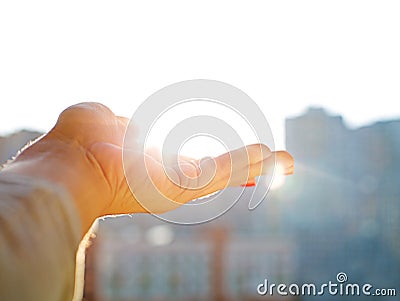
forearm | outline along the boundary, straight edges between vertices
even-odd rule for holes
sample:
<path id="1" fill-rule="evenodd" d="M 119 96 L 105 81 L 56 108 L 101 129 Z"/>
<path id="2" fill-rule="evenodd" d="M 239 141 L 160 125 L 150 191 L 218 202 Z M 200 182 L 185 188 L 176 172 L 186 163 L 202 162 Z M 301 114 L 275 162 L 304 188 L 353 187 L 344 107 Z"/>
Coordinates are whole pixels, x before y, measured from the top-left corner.
<path id="1" fill-rule="evenodd" d="M 16 175 L 20 175 L 33 179 L 43 179 L 51 185 L 62 187 L 70 197 L 70 201 L 73 205 L 78 216 L 81 226 L 81 238 L 87 232 L 94 221 L 98 216 L 102 215 L 102 207 L 105 207 L 106 202 L 105 198 L 109 193 L 107 185 L 103 185 L 105 180 L 99 167 L 95 168 L 97 164 L 94 157 L 77 143 L 53 139 L 50 135 L 32 145 L 21 153 L 13 162 L 5 167 L 0 174 Z"/>
<path id="2" fill-rule="evenodd" d="M 71 300 L 74 289 L 75 261 L 76 253 L 81 237 L 81 226 L 77 212 L 68 194 L 63 188 L 43 180 L 21 175 L 0 172 L 0 300 Z"/>

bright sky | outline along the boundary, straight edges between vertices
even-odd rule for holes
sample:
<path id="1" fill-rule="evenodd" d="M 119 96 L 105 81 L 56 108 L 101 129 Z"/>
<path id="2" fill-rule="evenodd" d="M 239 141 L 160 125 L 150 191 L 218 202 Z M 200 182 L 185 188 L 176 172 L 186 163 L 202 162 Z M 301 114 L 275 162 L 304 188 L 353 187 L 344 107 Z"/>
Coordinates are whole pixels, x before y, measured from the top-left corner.
<path id="1" fill-rule="evenodd" d="M 215 79 L 229 83 L 243 90 L 257 102 L 269 120 L 279 148 L 283 146 L 283 119 L 301 113 L 310 105 L 323 106 L 331 112 L 343 115 L 351 126 L 358 126 L 380 119 L 386 119 L 400 116 L 400 1 L 394 1 L 204 1 L 106 1 L 3 1 L 0 5 L 0 99 L 1 103 L 0 134 L 21 128 L 48 130 L 65 107 L 81 101 L 96 101 L 104 103 L 119 115 L 131 116 L 138 105 L 148 96 L 160 88 L 178 81 L 200 78 Z"/>

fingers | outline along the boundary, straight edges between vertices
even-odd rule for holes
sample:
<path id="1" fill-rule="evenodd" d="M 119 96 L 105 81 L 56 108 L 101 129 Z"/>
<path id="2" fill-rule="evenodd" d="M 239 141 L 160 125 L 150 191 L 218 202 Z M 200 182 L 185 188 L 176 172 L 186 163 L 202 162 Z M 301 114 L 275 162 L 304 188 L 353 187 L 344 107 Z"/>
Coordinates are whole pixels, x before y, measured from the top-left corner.
<path id="1" fill-rule="evenodd" d="M 292 156 L 288 152 L 284 151 L 277 151 L 272 153 L 272 155 L 263 161 L 258 163 L 250 168 L 250 174 L 249 179 L 246 183 L 241 185 L 245 187 L 254 186 L 256 185 L 255 177 L 268 174 L 274 172 L 279 174 L 288 175 L 293 174 L 294 170 L 294 160 Z"/>
<path id="2" fill-rule="evenodd" d="M 272 154 L 274 155 L 269 158 L 268 158 L 262 162 L 261 166 L 261 170 L 260 174 L 265 174 L 272 173 L 275 166 L 275 172 L 282 174 L 287 175 L 293 174 L 294 170 L 294 160 L 293 158 L 288 152 L 284 151 L 277 151 Z"/>
<path id="3" fill-rule="evenodd" d="M 133 184 L 132 190 L 143 206 L 150 212 L 163 212 L 174 209 L 179 205 L 194 199 L 225 188 L 228 186 L 236 186 L 247 181 L 249 176 L 259 175 L 261 172 L 260 162 L 261 163 L 272 154 L 269 148 L 261 144 L 256 144 L 244 147 L 222 155 L 215 158 L 205 158 L 199 161 L 184 157 L 179 157 L 171 166 L 170 162 L 161 162 L 157 151 L 148 150 L 145 156 L 145 168 L 141 162 L 143 160 L 139 159 L 132 165 L 132 171 L 128 173 L 128 177 L 132 177 L 131 184 Z M 152 180 L 136 185 L 136 181 L 141 181 L 147 177 Z M 147 197 L 149 193 L 153 196 L 151 198 Z"/>
<path id="4" fill-rule="evenodd" d="M 277 151 L 276 154 L 276 163 L 278 166 L 279 167 L 280 165 L 281 172 L 286 175 L 289 175 L 294 173 L 294 160 L 292 156 L 288 152 L 284 151 Z"/>
<path id="5" fill-rule="evenodd" d="M 160 213 L 172 210 L 189 201 L 231 186 L 237 186 L 244 183 L 255 184 L 254 178 L 262 174 L 271 173 L 274 169 L 275 164 L 281 165 L 283 173 L 288 174 L 293 172 L 293 159 L 290 154 L 284 151 L 272 152 L 266 146 L 259 144 L 247 146 L 222 155 L 215 158 L 205 158 L 199 161 L 184 157 L 179 157 L 179 163 L 171 165 L 159 159 L 159 152 L 154 150 L 145 154 L 130 150 L 129 160 L 125 161 L 125 174 L 124 174 L 121 157 L 121 148 L 111 144 L 98 143 L 91 149 L 99 161 L 103 164 L 102 168 L 109 184 L 113 186 L 114 196 L 113 201 L 106 213 L 110 214 L 136 212 L 145 212 Z"/>
<path id="6" fill-rule="evenodd" d="M 260 174 L 262 170 L 261 163 L 272 155 L 272 153 L 268 147 L 262 144 L 255 144 L 253 145 L 246 146 L 224 154 L 215 158 L 207 158 L 200 160 L 199 166 L 201 171 L 201 176 L 205 175 L 201 182 L 204 184 L 209 177 L 210 181 L 207 184 L 196 191 L 193 191 L 194 198 L 203 196 L 223 189 L 229 186 L 237 186 L 246 182 L 250 179 Z"/>
<path id="7" fill-rule="evenodd" d="M 270 157 L 272 153 L 268 147 L 262 144 L 253 144 L 227 153 L 220 156 L 215 159 L 217 167 L 217 172 L 215 176 L 218 187 L 222 189 L 228 186 L 235 186 L 247 182 L 248 179 L 253 177 L 262 171 L 258 168 L 258 164 Z"/>
<path id="8" fill-rule="evenodd" d="M 264 145 L 256 145 L 258 144 L 245 147 L 223 155 L 214 159 L 217 163 L 217 171 L 213 180 L 201 193 L 208 194 L 225 188 L 228 186 L 236 186 L 240 185 L 251 186 L 255 186 L 255 177 L 265 174 L 272 173 L 276 165 L 275 171 L 287 175 L 294 173 L 294 161 L 292 156 L 286 151 L 280 151 L 272 152 Z"/>
<path id="9" fill-rule="evenodd" d="M 266 146 L 262 144 L 252 144 L 254 145 L 249 145 L 226 153 L 220 156 L 215 158 L 218 166 L 223 166 L 231 168 L 236 167 L 236 168 L 245 166 L 255 164 L 271 156 L 271 150 Z M 235 166 L 231 164 L 237 165 Z"/>

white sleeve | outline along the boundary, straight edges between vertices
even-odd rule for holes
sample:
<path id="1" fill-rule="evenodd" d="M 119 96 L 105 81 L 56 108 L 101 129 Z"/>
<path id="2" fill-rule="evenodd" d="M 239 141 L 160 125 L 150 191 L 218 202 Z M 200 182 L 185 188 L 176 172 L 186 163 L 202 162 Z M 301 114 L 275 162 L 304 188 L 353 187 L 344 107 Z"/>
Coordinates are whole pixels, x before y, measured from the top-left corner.
<path id="1" fill-rule="evenodd" d="M 80 241 L 81 226 L 76 211 L 68 194 L 62 189 L 44 181 L 28 177 L 0 173 L 0 300 L 14 301 L 31 300 L 46 301 L 71 300 L 74 292 L 75 262 L 77 249 Z"/>

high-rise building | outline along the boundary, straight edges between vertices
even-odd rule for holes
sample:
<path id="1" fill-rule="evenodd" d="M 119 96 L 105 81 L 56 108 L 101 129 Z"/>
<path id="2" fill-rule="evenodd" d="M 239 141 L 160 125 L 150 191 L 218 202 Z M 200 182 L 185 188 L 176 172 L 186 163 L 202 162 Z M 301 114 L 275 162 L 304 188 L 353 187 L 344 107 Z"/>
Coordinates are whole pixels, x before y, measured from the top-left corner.
<path id="1" fill-rule="evenodd" d="M 296 164 L 296 173 L 288 179 L 278 196 L 281 200 L 284 214 L 288 223 L 285 230 L 293 233 L 298 247 L 299 281 L 317 281 L 329 278 L 342 270 L 348 272 L 353 281 L 372 281 L 388 286 L 400 283 L 400 184 L 400 120 L 384 121 L 355 129 L 348 128 L 340 116 L 332 116 L 319 108 L 311 108 L 304 115 L 286 120 L 286 148 L 293 154 Z"/>

